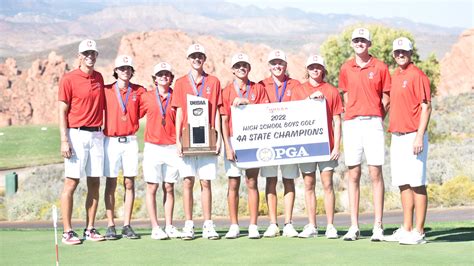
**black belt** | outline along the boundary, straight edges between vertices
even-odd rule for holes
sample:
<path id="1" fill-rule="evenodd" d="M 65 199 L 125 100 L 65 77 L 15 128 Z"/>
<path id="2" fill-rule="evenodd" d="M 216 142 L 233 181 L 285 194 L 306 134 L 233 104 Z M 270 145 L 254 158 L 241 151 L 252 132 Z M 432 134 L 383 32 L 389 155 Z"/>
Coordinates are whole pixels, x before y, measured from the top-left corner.
<path id="1" fill-rule="evenodd" d="M 82 127 L 78 127 L 74 128 L 76 129 L 92 132 L 101 131 L 101 127 L 92 127 L 80 126 Z"/>
<path id="2" fill-rule="evenodd" d="M 410 134 L 415 132 L 417 131 L 413 131 L 411 132 L 392 132 L 392 134 L 399 136 Z"/>

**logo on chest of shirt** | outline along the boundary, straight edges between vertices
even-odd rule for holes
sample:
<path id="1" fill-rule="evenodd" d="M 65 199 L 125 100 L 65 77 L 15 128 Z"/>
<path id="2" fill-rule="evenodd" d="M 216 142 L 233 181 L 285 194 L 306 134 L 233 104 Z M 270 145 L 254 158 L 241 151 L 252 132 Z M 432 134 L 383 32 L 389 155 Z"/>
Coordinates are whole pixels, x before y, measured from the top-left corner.
<path id="1" fill-rule="evenodd" d="M 375 74 L 375 73 L 371 71 L 371 72 L 368 73 L 368 79 L 372 80 L 373 78 L 374 80 Z"/>
<path id="2" fill-rule="evenodd" d="M 256 97 L 255 94 L 252 93 L 251 96 L 251 100 L 254 101 L 255 101 Z"/>
<path id="3" fill-rule="evenodd" d="M 136 101 L 137 97 L 137 95 L 135 92 L 132 96 L 132 101 Z"/>
<path id="4" fill-rule="evenodd" d="M 208 85 L 208 87 L 206 87 L 206 94 L 209 94 L 207 95 L 211 94 L 211 89 Z"/>
<path id="5" fill-rule="evenodd" d="M 289 98 L 291 95 L 291 89 L 288 89 L 286 93 L 286 94 Z"/>
<path id="6" fill-rule="evenodd" d="M 402 84 L 402 88 L 407 88 L 408 82 L 407 80 L 404 80 Z"/>

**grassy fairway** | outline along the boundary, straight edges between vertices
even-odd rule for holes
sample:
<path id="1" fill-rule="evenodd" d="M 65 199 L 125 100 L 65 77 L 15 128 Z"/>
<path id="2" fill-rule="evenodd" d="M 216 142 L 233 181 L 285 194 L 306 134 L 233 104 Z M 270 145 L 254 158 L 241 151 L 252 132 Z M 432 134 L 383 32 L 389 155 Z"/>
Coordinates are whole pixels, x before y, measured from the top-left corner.
<path id="1" fill-rule="evenodd" d="M 66 246 L 59 243 L 60 264 L 119 265 L 219 264 L 292 264 L 296 265 L 307 264 L 356 264 L 360 265 L 373 264 L 379 265 L 384 264 L 405 265 L 410 264 L 437 264 L 441 265 L 450 264 L 474 264 L 472 253 L 474 249 L 474 221 L 450 223 L 431 223 L 426 226 L 431 229 L 427 234 L 429 243 L 425 245 L 413 246 L 402 246 L 397 243 L 374 243 L 369 240 L 370 228 L 363 228 L 363 239 L 353 242 L 338 240 L 328 240 L 323 237 L 311 239 L 283 238 L 251 240 L 244 237 L 234 240 L 225 240 L 212 241 L 199 238 L 193 241 L 174 240 L 160 241 L 150 239 L 150 230 L 137 230 L 142 236 L 142 240 L 131 240 L 125 239 L 100 243 L 85 242 L 78 246 Z M 19 265 L 32 264 L 51 265 L 55 262 L 54 239 L 53 230 L 0 230 L 1 260 L 3 265 Z M 385 230 L 390 233 L 395 227 L 386 227 L 392 230 Z M 226 232 L 220 231 L 221 236 Z"/>
<path id="2" fill-rule="evenodd" d="M 0 142 L 0 170 L 55 163 L 62 162 L 62 158 L 60 155 L 60 148 L 59 129 L 57 125 L 33 125 L 28 126 L 13 126 L 0 128 Z M 143 132 L 144 124 L 141 125 L 138 135 L 140 151 L 143 151 Z M 47 130 L 42 130 L 43 126 Z"/>

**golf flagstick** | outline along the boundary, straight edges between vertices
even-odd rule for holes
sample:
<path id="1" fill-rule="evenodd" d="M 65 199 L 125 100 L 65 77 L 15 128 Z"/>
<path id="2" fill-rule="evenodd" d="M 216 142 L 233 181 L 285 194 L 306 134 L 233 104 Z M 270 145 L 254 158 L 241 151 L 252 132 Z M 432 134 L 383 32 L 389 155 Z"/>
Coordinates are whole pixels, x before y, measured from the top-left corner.
<path id="1" fill-rule="evenodd" d="M 57 220 L 58 216 L 57 213 L 57 209 L 55 205 L 53 205 L 52 208 L 53 225 L 54 227 L 55 243 L 56 257 L 56 266 L 60 265 L 59 264 L 58 244 L 57 239 Z"/>

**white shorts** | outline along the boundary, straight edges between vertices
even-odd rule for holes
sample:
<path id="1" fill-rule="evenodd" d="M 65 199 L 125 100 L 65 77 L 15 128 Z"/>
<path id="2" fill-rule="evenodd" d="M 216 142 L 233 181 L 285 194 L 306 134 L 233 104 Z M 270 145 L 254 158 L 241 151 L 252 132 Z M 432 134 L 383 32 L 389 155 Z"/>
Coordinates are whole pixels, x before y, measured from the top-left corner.
<path id="1" fill-rule="evenodd" d="M 304 174 L 307 174 L 315 172 L 318 167 L 320 172 L 327 171 L 333 171 L 338 165 L 338 161 L 336 160 L 331 160 L 329 161 L 319 162 L 303 163 L 299 164 L 300 171 Z"/>
<path id="2" fill-rule="evenodd" d="M 280 169 L 282 174 L 282 177 L 286 179 L 294 179 L 298 177 L 299 177 L 299 173 L 298 164 L 290 164 L 288 165 L 280 165 Z M 263 177 L 276 177 L 278 174 L 278 166 L 264 166 L 266 167 L 261 167 L 260 171 L 260 175 Z"/>
<path id="3" fill-rule="evenodd" d="M 88 131 L 71 128 L 67 129 L 67 130 L 72 152 L 72 156 L 68 159 L 64 159 L 65 169 L 65 177 L 77 179 L 84 177 L 103 177 L 104 159 L 104 136 L 102 131 L 89 132 Z"/>
<path id="4" fill-rule="evenodd" d="M 224 163 L 226 176 L 229 177 L 239 177 L 244 175 L 243 173 L 245 169 L 238 168 L 235 161 L 229 161 L 228 159 L 224 158 Z"/>
<path id="5" fill-rule="evenodd" d="M 143 173 L 145 182 L 152 183 L 157 183 L 159 184 L 163 182 L 172 183 L 176 183 L 178 179 L 179 175 L 178 169 L 182 167 L 183 163 L 182 159 L 177 155 L 176 145 L 159 145 L 145 142 L 143 156 Z"/>
<path id="6" fill-rule="evenodd" d="M 104 146 L 104 176 L 109 177 L 116 178 L 119 174 L 120 169 L 123 169 L 123 177 L 133 177 L 137 176 L 138 172 L 138 146 L 137 137 L 133 135 L 129 136 L 123 137 L 105 137 Z"/>
<path id="7" fill-rule="evenodd" d="M 217 173 L 217 160 L 218 160 L 216 155 L 197 155 L 193 156 L 183 156 L 183 160 L 184 162 L 183 166 L 179 168 L 179 173 L 182 178 L 190 177 L 194 177 L 198 178 L 202 180 L 212 180 L 216 179 Z"/>
<path id="8" fill-rule="evenodd" d="M 343 140 L 345 159 L 345 164 L 348 166 L 353 166 L 361 164 L 362 160 L 362 155 L 364 152 L 368 165 L 379 166 L 384 165 L 384 157 L 385 153 L 384 148 L 384 137 L 383 122 L 381 117 L 373 116 L 360 116 L 343 122 Z"/>
<path id="9" fill-rule="evenodd" d="M 422 186 L 427 184 L 426 171 L 426 167 L 428 148 L 428 137 L 426 133 L 423 138 L 423 150 L 420 154 L 416 155 L 413 154 L 413 143 L 416 136 L 416 132 L 403 135 L 392 134 L 390 151 L 391 157 L 391 169 L 392 185 L 395 186 L 409 185 L 412 187 Z"/>

